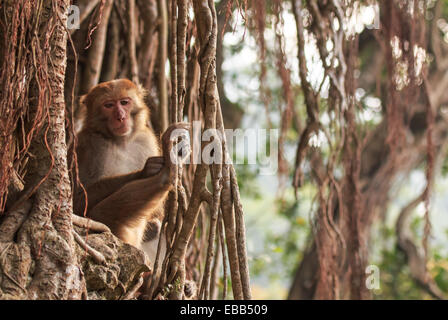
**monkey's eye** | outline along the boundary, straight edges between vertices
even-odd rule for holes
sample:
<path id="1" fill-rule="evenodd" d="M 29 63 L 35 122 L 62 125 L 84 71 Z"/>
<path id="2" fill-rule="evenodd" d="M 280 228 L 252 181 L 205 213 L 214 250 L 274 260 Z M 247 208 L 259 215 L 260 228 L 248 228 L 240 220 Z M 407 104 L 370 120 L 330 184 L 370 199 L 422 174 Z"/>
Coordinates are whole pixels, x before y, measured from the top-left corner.
<path id="1" fill-rule="evenodd" d="M 115 105 L 112 103 L 105 103 L 104 106 L 106 108 L 111 108 Z"/>
<path id="2" fill-rule="evenodd" d="M 128 105 L 129 104 L 129 100 L 121 100 L 120 103 L 122 106 Z"/>

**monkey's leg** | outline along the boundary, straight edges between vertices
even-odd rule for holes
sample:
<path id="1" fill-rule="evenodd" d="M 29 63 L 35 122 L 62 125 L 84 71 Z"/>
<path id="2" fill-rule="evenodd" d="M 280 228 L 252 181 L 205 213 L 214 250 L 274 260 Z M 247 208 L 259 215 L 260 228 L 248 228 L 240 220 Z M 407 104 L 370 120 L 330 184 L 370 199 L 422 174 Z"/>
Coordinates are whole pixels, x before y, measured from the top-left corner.
<path id="1" fill-rule="evenodd" d="M 105 199 L 89 210 L 88 214 L 93 219 L 101 222 L 109 226 L 114 234 L 124 241 L 139 247 L 146 227 L 146 221 L 150 220 L 156 214 L 156 210 L 165 199 L 171 187 L 169 180 L 169 173 L 170 169 L 168 166 L 156 175 L 148 178 L 133 181 L 125 185 Z"/>
<path id="2" fill-rule="evenodd" d="M 87 199 L 89 207 L 93 207 L 101 201 L 106 198 L 131 181 L 141 178 L 141 171 L 137 171 L 127 174 L 103 179 L 86 187 Z M 77 191 L 74 195 L 74 211 L 78 216 L 83 216 L 83 212 L 85 207 L 85 198 L 84 191 L 78 186 Z"/>

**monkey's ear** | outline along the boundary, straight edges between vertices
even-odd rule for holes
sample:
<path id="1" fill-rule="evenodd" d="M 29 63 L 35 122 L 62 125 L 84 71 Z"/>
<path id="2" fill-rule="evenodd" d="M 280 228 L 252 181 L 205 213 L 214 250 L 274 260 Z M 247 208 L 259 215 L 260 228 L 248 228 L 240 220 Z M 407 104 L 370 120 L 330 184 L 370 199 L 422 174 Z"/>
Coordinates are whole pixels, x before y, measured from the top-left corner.
<path id="1" fill-rule="evenodd" d="M 144 101 L 147 96 L 148 96 L 149 92 L 148 90 L 144 88 L 141 84 L 137 84 L 136 87 L 137 85 L 137 90 L 139 95 L 143 101 Z"/>
<path id="2" fill-rule="evenodd" d="M 86 95 L 82 95 L 79 99 L 79 104 L 82 105 L 86 106 L 87 108 L 87 100 L 88 94 L 84 94 Z"/>

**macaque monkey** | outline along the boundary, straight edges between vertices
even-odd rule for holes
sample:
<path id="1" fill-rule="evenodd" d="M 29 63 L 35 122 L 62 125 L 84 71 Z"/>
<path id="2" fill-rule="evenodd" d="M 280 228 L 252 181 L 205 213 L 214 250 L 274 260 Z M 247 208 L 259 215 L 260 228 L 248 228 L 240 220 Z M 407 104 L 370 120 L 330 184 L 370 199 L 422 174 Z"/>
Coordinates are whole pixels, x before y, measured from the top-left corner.
<path id="1" fill-rule="evenodd" d="M 87 192 L 87 216 L 108 226 L 118 238 L 138 248 L 146 248 L 152 264 L 155 256 L 154 246 L 142 245 L 148 222 L 157 228 L 163 215 L 164 203 L 176 174 L 175 165 L 169 157 L 173 144 L 169 139 L 174 130 L 179 129 L 185 134 L 189 124 L 181 123 L 175 124 L 168 128 L 160 141 L 149 126 L 149 110 L 144 101 L 144 90 L 127 79 L 120 79 L 99 84 L 90 90 L 80 101 L 86 108 L 86 116 L 82 129 L 78 135 L 77 153 L 80 179 Z M 74 196 L 74 209 L 76 214 L 83 215 L 85 207 L 85 198 L 83 190 L 78 186 Z M 158 235 L 154 239 L 158 242 Z"/>

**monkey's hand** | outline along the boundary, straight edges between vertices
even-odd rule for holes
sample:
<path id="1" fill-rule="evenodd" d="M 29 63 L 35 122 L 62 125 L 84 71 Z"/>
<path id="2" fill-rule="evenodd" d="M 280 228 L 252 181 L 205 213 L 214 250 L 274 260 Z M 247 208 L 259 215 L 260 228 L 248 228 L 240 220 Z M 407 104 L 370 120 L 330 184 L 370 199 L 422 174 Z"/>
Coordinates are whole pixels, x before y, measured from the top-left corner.
<path id="1" fill-rule="evenodd" d="M 165 165 L 172 167 L 182 164 L 186 160 L 190 154 L 191 150 L 190 151 L 189 134 L 190 124 L 182 122 L 171 125 L 165 132 L 162 137 L 162 144 L 163 156 L 165 160 Z M 177 139 L 182 138 L 179 140 Z"/>
<path id="2" fill-rule="evenodd" d="M 157 174 L 161 171 L 165 164 L 164 158 L 163 156 L 159 156 L 157 157 L 152 157 L 148 158 L 142 171 L 142 178 L 148 178 Z"/>

